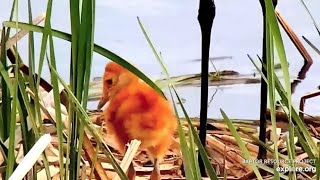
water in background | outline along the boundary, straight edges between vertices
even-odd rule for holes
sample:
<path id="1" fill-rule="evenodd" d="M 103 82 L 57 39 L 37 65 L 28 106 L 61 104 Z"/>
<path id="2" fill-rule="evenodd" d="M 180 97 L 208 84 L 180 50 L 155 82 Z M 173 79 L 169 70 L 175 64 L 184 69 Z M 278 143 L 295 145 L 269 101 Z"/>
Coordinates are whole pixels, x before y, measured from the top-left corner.
<path id="1" fill-rule="evenodd" d="M 198 1 L 190 0 L 181 1 L 163 0 L 136 0 L 132 1 L 120 0 L 96 0 L 96 15 L 95 42 L 113 52 L 130 61 L 153 79 L 159 78 L 161 74 L 161 69 L 146 41 L 139 27 L 136 16 L 140 17 L 157 49 L 161 52 L 172 76 L 195 73 L 200 73 L 200 62 L 192 62 L 191 60 L 200 58 L 201 37 L 199 25 L 197 19 Z M 213 26 L 211 56 L 232 56 L 232 59 L 214 61 L 217 70 L 233 70 L 243 73 L 253 73 L 255 69 L 247 57 L 247 53 L 253 56 L 261 54 L 262 36 L 262 16 L 259 1 L 255 0 L 244 0 L 240 1 L 228 0 L 216 0 L 217 11 Z M 209 117 L 221 118 L 219 109 L 222 108 L 231 118 L 244 118 L 257 119 L 259 114 L 259 103 L 260 84 L 254 85 L 237 85 L 219 88 L 209 108 Z M 278 10 L 300 38 L 303 34 L 320 48 L 320 39 L 307 13 L 299 0 L 280 0 L 278 6 Z M 319 56 L 304 42 L 315 62 L 307 74 L 307 78 L 298 86 L 293 97 L 294 103 L 298 104 L 301 96 L 306 93 L 315 91 L 320 84 L 320 63 Z M 69 10 L 69 4 L 65 1 L 54 1 L 52 15 L 52 28 L 70 33 Z M 55 49 L 58 66 L 58 71 L 67 81 L 69 71 L 70 43 L 55 38 Z M 185 105 L 190 116 L 198 116 L 200 105 L 200 88 L 186 87 L 178 89 L 180 94 L 186 101 Z M 303 59 L 284 32 L 283 34 L 287 55 L 290 65 L 290 75 L 296 77 L 303 63 Z M 102 75 L 105 64 L 108 60 L 99 55 L 95 54 L 92 70 L 92 78 Z M 320 114 L 320 97 L 307 101 L 306 113 Z M 8 20 L 12 1 L 2 1 L 0 9 L 0 22 Z M 36 16 L 46 11 L 46 1 L 33 1 L 33 15 Z M 320 13 L 316 9 L 320 3 L 316 0 L 306 2 L 316 20 L 320 23 Z M 27 21 L 27 1 L 19 1 L 19 21 Z M 19 51 L 23 59 L 27 59 L 27 39 L 26 37 L 19 42 Z M 39 58 L 41 35 L 36 35 L 36 58 Z M 49 81 L 48 69 L 44 69 L 42 76 Z M 210 87 L 209 98 L 215 91 L 217 87 Z M 96 108 L 96 102 L 91 102 L 89 108 Z"/>

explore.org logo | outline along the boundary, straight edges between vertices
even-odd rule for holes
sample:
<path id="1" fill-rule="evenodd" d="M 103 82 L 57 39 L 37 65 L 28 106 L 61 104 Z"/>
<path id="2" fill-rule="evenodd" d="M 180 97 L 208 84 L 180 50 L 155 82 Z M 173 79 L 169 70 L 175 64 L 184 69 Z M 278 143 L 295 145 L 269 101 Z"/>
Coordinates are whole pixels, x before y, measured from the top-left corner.
<path id="1" fill-rule="evenodd" d="M 277 167 L 276 171 L 277 169 L 277 171 L 282 173 L 291 172 L 310 172 L 315 173 L 316 171 L 316 167 L 311 166 L 309 167 Z"/>

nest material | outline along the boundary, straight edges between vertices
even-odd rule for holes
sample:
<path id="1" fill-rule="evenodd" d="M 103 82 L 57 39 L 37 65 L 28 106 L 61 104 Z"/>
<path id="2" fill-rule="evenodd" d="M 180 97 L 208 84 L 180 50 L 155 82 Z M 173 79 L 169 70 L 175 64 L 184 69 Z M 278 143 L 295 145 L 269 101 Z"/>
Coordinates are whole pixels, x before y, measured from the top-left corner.
<path id="1" fill-rule="evenodd" d="M 232 135 L 227 126 L 223 121 L 210 119 L 207 134 L 207 151 L 210 160 L 218 176 L 223 177 L 225 176 L 229 179 L 254 179 L 255 177 L 247 161 L 243 158 L 242 153 L 235 139 Z M 179 141 L 178 134 L 175 134 L 175 140 L 170 149 L 166 154 L 160 165 L 162 179 L 185 179 L 183 175 L 183 166 L 182 159 L 179 147 Z M 258 137 L 257 127 L 259 123 L 256 121 L 234 121 L 237 130 L 250 153 L 252 157 L 257 157 L 258 151 L 258 144 L 251 137 Z M 46 124 L 46 131 L 52 135 L 52 140 L 51 144 L 46 150 L 47 157 L 49 162 L 52 179 L 59 179 L 59 165 L 58 140 L 56 136 L 56 130 L 53 124 Z M 153 169 L 152 163 L 148 158 L 146 152 L 142 150 L 138 150 L 133 160 L 138 179 L 148 179 Z M 81 176 L 85 179 L 101 179 L 93 173 L 90 165 L 88 156 L 83 151 L 83 161 L 81 164 Z M 277 123 L 278 129 L 279 140 L 277 145 L 280 153 L 286 155 L 287 151 L 285 142 L 286 128 L 285 121 L 281 121 Z M 300 162 L 296 166 L 305 167 L 313 167 L 308 159 L 307 153 L 303 151 L 302 146 L 297 143 L 295 144 L 296 156 L 296 160 Z M 111 164 L 102 152 L 98 152 L 98 158 L 101 163 L 103 169 L 109 177 L 116 175 Z M 103 117 L 101 111 L 90 112 L 91 120 L 96 124 L 98 128 L 102 128 Z M 117 150 L 113 149 L 113 139 L 106 136 L 105 140 L 115 156 L 120 162 L 124 157 L 119 154 Z M 313 137 L 315 142 L 319 142 L 319 127 L 315 127 L 314 124 L 308 124 L 310 132 Z M 44 169 L 42 160 L 39 158 L 38 163 L 42 168 L 37 172 L 38 179 L 46 179 L 46 174 Z M 23 158 L 23 150 L 22 143 L 17 145 L 16 151 L 17 163 Z M 315 174 L 311 172 L 298 172 L 298 177 L 306 178 L 311 177 Z M 268 139 L 268 144 L 272 144 L 270 135 L 271 129 L 270 121 L 267 127 Z M 268 158 L 272 168 L 273 154 L 268 153 Z M 197 118 L 193 118 L 194 126 L 198 128 Z M 182 120 L 185 131 L 188 129 L 186 121 Z M 93 145 L 95 145 L 94 138 L 88 136 Z M 272 177 L 272 175 L 268 175 L 263 178 L 267 179 Z M 288 166 L 284 161 L 280 166 Z M 3 160 L 0 155 L 0 164 Z M 185 135 L 189 136 L 187 130 Z"/>

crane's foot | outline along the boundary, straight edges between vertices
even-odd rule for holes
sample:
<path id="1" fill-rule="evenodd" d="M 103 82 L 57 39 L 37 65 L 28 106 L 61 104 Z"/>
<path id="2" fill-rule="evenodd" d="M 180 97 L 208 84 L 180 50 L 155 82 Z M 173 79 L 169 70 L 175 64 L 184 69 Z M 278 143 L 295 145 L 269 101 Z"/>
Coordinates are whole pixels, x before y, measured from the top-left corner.
<path id="1" fill-rule="evenodd" d="M 161 180 L 161 176 L 160 171 L 159 163 L 158 159 L 155 159 L 154 162 L 154 168 L 151 174 L 150 179 L 151 180 Z"/>
<path id="2" fill-rule="evenodd" d="M 136 175 L 136 171 L 135 170 L 132 161 L 128 169 L 128 179 L 131 180 L 135 180 Z"/>

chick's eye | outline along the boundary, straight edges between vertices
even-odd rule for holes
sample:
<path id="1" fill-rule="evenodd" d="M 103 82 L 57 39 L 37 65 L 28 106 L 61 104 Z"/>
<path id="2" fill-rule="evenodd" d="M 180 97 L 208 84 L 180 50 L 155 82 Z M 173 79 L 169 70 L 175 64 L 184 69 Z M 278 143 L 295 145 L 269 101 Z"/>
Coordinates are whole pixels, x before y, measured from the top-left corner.
<path id="1" fill-rule="evenodd" d="M 109 85 L 112 85 L 112 79 L 109 79 L 105 80 L 105 83 Z"/>

